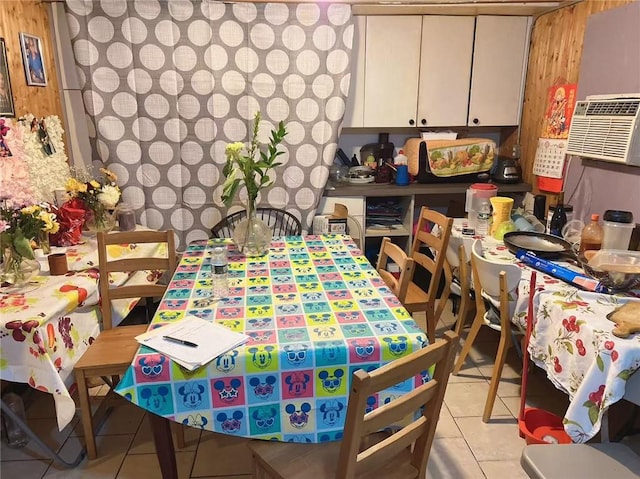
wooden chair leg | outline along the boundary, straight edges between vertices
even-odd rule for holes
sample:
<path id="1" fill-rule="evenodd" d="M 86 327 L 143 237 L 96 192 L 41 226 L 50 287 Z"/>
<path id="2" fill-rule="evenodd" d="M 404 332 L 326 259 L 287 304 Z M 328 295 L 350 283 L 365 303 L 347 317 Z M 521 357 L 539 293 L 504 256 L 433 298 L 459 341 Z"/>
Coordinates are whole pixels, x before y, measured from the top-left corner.
<path id="1" fill-rule="evenodd" d="M 95 440 L 92 411 L 91 408 L 88 388 L 86 378 L 83 370 L 76 370 L 76 380 L 78 388 L 78 393 L 81 411 L 81 418 L 87 451 L 87 455 L 89 459 L 95 459 L 97 456 L 97 449 Z"/>
<path id="2" fill-rule="evenodd" d="M 471 328 L 467 337 L 465 341 L 457 362 L 452 372 L 453 375 L 457 375 L 462 367 L 481 328 L 484 322 L 483 316 L 485 312 L 477 311 L 475 316 Z"/>
<path id="3" fill-rule="evenodd" d="M 184 449 L 186 444 L 185 439 L 185 427 L 181 424 L 172 422 L 171 427 L 176 439 L 176 445 L 178 449 Z"/>
<path id="4" fill-rule="evenodd" d="M 467 298 L 461 296 L 460 305 L 458 318 L 455 325 L 455 332 L 460 336 L 467 320 L 467 316 L 469 313 L 470 307 L 470 299 L 467 294 Z"/>
<path id="5" fill-rule="evenodd" d="M 425 313 L 426 318 L 427 336 L 430 344 L 434 344 L 436 340 L 436 322 L 437 320 L 433 306 L 426 308 Z"/>
<path id="6" fill-rule="evenodd" d="M 489 422 L 497 393 L 497 391 L 501 377 L 503 368 L 511 342 L 510 332 L 502 330 L 499 343 L 489 389 L 482 418 L 483 422 Z"/>

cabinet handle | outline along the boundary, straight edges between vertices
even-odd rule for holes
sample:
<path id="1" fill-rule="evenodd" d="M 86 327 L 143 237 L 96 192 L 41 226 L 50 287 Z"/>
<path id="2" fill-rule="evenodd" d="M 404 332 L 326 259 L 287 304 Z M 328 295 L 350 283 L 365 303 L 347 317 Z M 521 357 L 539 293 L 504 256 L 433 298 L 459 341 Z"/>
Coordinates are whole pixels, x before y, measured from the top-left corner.
<path id="1" fill-rule="evenodd" d="M 416 122 L 412 119 L 411 120 L 410 118 L 409 123 L 412 127 L 415 123 Z"/>
<path id="2" fill-rule="evenodd" d="M 479 125 L 479 120 L 478 118 L 474 118 L 472 121 L 473 123 L 477 125 L 478 123 Z"/>
<path id="3" fill-rule="evenodd" d="M 421 118 L 421 123 L 422 125 L 426 125 L 427 124 L 427 120 L 423 118 L 422 120 Z"/>

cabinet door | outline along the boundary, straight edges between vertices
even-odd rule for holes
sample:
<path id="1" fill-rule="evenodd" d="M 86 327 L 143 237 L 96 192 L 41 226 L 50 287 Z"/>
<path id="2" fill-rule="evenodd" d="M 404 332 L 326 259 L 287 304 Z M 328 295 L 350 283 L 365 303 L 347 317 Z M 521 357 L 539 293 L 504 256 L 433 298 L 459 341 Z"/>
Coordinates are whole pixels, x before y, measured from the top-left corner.
<path id="1" fill-rule="evenodd" d="M 506 126 L 519 124 L 528 50 L 530 17 L 496 16 L 477 16 L 469 112 L 469 126 Z"/>
<path id="2" fill-rule="evenodd" d="M 467 118 L 474 35 L 475 18 L 462 16 L 424 16 L 423 19 L 417 125 L 430 127 L 443 126 L 467 126 Z"/>
<path id="3" fill-rule="evenodd" d="M 364 109 L 364 89 L 365 67 L 365 46 L 366 16 L 356 16 L 354 19 L 354 34 L 350 82 L 350 86 L 346 102 L 345 115 L 343 121 L 343 127 L 363 127 Z"/>
<path id="4" fill-rule="evenodd" d="M 365 62 L 366 60 L 365 82 L 364 127 L 407 127 L 416 125 L 416 114 L 420 52 L 420 40 L 422 24 L 422 16 L 367 16 Z"/>

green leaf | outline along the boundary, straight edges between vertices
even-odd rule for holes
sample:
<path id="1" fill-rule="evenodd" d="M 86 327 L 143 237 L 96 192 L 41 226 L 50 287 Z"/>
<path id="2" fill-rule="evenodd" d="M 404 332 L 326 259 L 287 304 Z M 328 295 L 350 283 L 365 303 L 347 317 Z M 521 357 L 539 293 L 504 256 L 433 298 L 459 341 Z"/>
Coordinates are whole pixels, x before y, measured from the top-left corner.
<path id="1" fill-rule="evenodd" d="M 600 371 L 604 371 L 604 363 L 599 353 L 596 357 L 596 362 L 598 367 Z"/>
<path id="2" fill-rule="evenodd" d="M 592 425 L 596 423 L 598 419 L 599 413 L 599 408 L 594 404 L 591 408 L 590 406 L 588 413 L 590 421 Z"/>
<path id="3" fill-rule="evenodd" d="M 573 355 L 573 345 L 570 341 L 566 341 L 565 344 L 565 346 L 568 352 Z"/>
<path id="4" fill-rule="evenodd" d="M 25 237 L 21 229 L 17 227 L 14 238 L 13 245 L 16 251 L 21 256 L 28 259 L 35 259 L 34 253 L 31 247 L 30 240 Z"/>
<path id="5" fill-rule="evenodd" d="M 625 369 L 618 374 L 618 377 L 626 381 L 629 379 L 630 375 L 630 371 L 629 369 Z"/>

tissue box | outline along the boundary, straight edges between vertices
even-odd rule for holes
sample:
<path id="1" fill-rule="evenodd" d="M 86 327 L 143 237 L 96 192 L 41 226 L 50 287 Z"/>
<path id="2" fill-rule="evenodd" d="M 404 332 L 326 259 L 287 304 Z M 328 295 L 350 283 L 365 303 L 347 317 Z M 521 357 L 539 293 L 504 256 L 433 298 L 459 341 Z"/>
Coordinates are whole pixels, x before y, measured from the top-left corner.
<path id="1" fill-rule="evenodd" d="M 339 219 L 335 218 L 331 218 L 330 215 L 321 215 L 315 217 L 313 223 L 313 230 L 314 234 L 347 234 L 347 218 L 342 218 Z"/>

